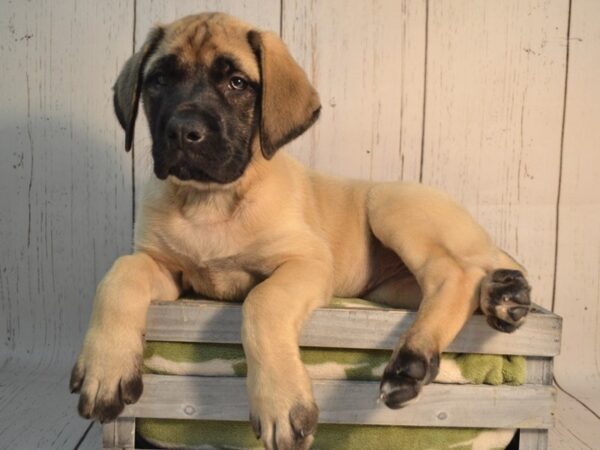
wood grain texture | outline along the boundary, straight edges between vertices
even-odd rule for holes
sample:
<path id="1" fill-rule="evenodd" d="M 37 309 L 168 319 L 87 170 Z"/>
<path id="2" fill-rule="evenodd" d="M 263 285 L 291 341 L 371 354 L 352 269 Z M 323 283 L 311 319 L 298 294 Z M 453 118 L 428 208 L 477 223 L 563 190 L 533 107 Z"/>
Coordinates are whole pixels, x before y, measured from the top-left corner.
<path id="1" fill-rule="evenodd" d="M 402 333 L 406 331 L 415 318 L 416 313 L 402 310 L 346 309 L 330 309 L 324 308 L 315 311 L 303 326 L 300 341 L 301 346 L 316 347 L 390 349 L 394 347 Z M 241 305 L 209 301 L 179 301 L 175 302 L 153 302 L 149 310 L 146 336 L 146 340 L 190 342 L 239 343 L 242 318 Z M 522 327 L 510 335 L 492 329 L 481 315 L 472 317 L 465 327 L 448 348 L 449 352 L 458 352 L 552 356 L 559 352 L 561 320 L 557 316 L 532 312 Z"/>
<path id="2" fill-rule="evenodd" d="M 2 107 L 0 114 L 1 141 L 0 146 L 0 199 L 0 252 L 2 256 L 0 272 L 0 354 L 26 359 L 34 359 L 42 365 L 63 361 L 72 363 L 87 324 L 96 284 L 116 257 L 130 250 L 132 231 L 131 157 L 119 150 L 121 142 L 120 128 L 112 116 L 112 85 L 119 67 L 130 53 L 133 11 L 132 5 L 125 1 L 12 2 L 2 0 L 0 8 L 0 68 Z"/>
<path id="3" fill-rule="evenodd" d="M 51 367 L 40 370 L 34 362 L 26 364 L 11 364 L 0 369 L 0 448 L 14 450 L 47 449 L 61 450 L 74 448 L 91 423 L 77 416 L 77 397 L 68 392 L 68 369 Z"/>
<path id="4" fill-rule="evenodd" d="M 104 448 L 102 439 L 103 431 L 103 426 L 95 421 L 91 428 L 87 432 L 81 441 L 79 445 L 75 450 L 97 450 L 101 448 Z"/>
<path id="5" fill-rule="evenodd" d="M 600 441 L 600 420 L 578 402 L 560 390 L 557 390 L 557 397 L 556 418 L 554 426 L 549 430 L 549 444 L 548 448 L 551 450 L 596 450 Z"/>
<path id="6" fill-rule="evenodd" d="M 568 82 L 566 94 L 563 154 L 559 212 L 558 260 L 556 277 L 555 310 L 565 318 L 565 326 L 562 353 L 556 364 L 556 377 L 561 386 L 592 408 L 596 414 L 600 414 L 600 192 L 598 186 L 600 175 L 600 21 L 588 19 L 600 16 L 600 1 L 572 1 Z"/>
<path id="7" fill-rule="evenodd" d="M 519 443 L 519 450 L 548 450 L 548 430 L 530 429 L 532 430 L 520 430 Z"/>
<path id="8" fill-rule="evenodd" d="M 554 426 L 548 430 L 548 437 L 542 437 L 542 443 L 549 442 L 540 449 L 561 450 L 593 450 L 600 441 L 600 421 L 582 406 L 558 389 L 557 394 L 557 403 Z M 78 450 L 88 450 L 97 449 L 100 444 L 100 426 L 95 425 L 88 434 Z M 540 431 L 544 434 L 545 430 L 521 430 L 527 436 L 521 441 L 520 450 L 524 448 L 524 444 L 531 446 L 535 449 L 539 448 L 539 440 L 535 434 Z"/>
<path id="9" fill-rule="evenodd" d="M 322 104 L 321 117 L 315 126 L 289 147 L 290 152 L 308 166 L 332 174 L 379 181 L 405 179 L 418 180 L 420 160 L 425 44 L 425 2 L 404 1 L 377 1 L 341 0 L 322 2 L 309 2 L 302 0 L 283 0 L 282 37 L 319 92 Z"/>
<path id="10" fill-rule="evenodd" d="M 554 268 L 555 210 L 558 182 L 568 7 L 568 1 L 521 0 L 491 1 L 454 0 L 429 2 L 425 131 L 422 182 L 437 186 L 450 193 L 468 208 L 492 235 L 501 247 L 519 259 L 529 270 L 535 301 L 543 306 L 550 306 Z"/>
<path id="11" fill-rule="evenodd" d="M 538 384 L 551 385 L 553 382 L 552 378 L 553 376 L 553 359 L 548 357 L 529 356 L 526 360 L 526 378 L 525 383 L 532 384 Z"/>
<path id="12" fill-rule="evenodd" d="M 432 384 L 425 387 L 418 401 L 407 408 L 392 410 L 377 402 L 379 382 L 313 380 L 313 387 L 316 401 L 320 408 L 320 423 L 335 423 L 421 426 L 527 428 L 547 428 L 551 426 L 554 397 L 554 388 L 547 386 L 527 385 L 517 386 L 450 385 Z M 248 403 L 244 378 L 194 377 L 155 375 L 144 375 L 145 390 L 138 403 L 126 407 L 122 417 L 142 417 L 247 421 Z"/>
<path id="13" fill-rule="evenodd" d="M 120 417 L 116 420 L 102 426 L 102 445 L 106 448 L 133 448 L 135 445 L 135 419 L 131 417 Z"/>
<path id="14" fill-rule="evenodd" d="M 168 23 L 187 15 L 211 11 L 218 11 L 231 14 L 260 28 L 280 32 L 280 13 L 281 7 L 280 0 L 180 0 L 176 2 L 165 0 L 136 0 L 136 17 L 135 48 L 139 49 L 151 27 L 157 23 Z M 145 115 L 140 113 L 136 127 L 134 145 L 135 177 L 134 181 L 135 185 L 136 199 L 139 200 L 145 183 L 149 176 L 154 176 L 152 171 L 151 140 Z M 124 133 L 122 139 L 122 147 L 124 147 Z"/>
<path id="15" fill-rule="evenodd" d="M 0 449 L 74 448 L 90 423 L 77 417 L 75 397 L 68 393 L 68 367 L 73 363 L 87 325 L 96 284 L 117 256 L 130 250 L 132 231 L 132 200 L 131 157 L 118 150 L 122 138 L 112 115 L 112 85 L 119 67 L 130 53 L 134 6 L 128 1 L 51 1 L 21 2 L 0 0 L 0 96 L 2 102 L 0 124 L 0 362 Z"/>

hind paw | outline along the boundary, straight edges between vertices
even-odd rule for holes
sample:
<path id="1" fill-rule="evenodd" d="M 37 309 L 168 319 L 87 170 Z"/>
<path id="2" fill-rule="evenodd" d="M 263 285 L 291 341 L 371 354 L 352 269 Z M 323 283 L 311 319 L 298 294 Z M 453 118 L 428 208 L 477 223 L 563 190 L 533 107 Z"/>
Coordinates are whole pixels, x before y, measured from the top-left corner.
<path id="1" fill-rule="evenodd" d="M 530 293 L 531 289 L 525 277 L 521 271 L 508 269 L 498 269 L 487 275 L 483 280 L 481 286 L 480 308 L 487 317 L 488 324 L 494 328 L 500 331 L 509 333 L 514 331 L 524 323 L 526 316 L 531 308 Z"/>

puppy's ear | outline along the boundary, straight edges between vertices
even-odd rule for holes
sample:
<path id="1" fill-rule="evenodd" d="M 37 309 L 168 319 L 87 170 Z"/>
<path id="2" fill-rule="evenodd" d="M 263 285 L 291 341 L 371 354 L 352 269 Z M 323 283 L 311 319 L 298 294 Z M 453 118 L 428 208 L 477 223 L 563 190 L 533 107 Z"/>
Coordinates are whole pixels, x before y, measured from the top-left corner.
<path id="1" fill-rule="evenodd" d="M 257 56 L 260 69 L 261 83 L 260 126 L 260 141 L 263 154 L 266 159 L 270 159 L 278 149 L 303 133 L 317 120 L 321 107 L 318 94 L 309 81 L 305 73 L 292 57 L 282 41 L 276 34 L 269 32 L 260 32 L 252 30 L 248 34 L 248 41 Z"/>
<path id="2" fill-rule="evenodd" d="M 149 57 L 153 54 L 164 35 L 164 31 L 162 27 L 157 27 L 151 30 L 146 40 L 141 49 L 129 58 L 118 77 L 113 89 L 114 93 L 114 106 L 115 112 L 120 124 L 125 131 L 126 135 L 125 150 L 129 151 L 132 145 L 135 123 L 138 112 L 140 95 L 142 89 L 144 69 Z"/>

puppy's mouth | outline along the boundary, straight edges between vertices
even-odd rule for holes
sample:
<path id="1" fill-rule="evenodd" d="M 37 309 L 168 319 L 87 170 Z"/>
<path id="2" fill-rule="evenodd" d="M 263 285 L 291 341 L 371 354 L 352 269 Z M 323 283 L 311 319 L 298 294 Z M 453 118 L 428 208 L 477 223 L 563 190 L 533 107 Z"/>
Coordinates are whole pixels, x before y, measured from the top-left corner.
<path id="1" fill-rule="evenodd" d="M 175 177 L 183 181 L 187 181 L 192 180 L 202 182 L 220 182 L 220 181 L 206 173 L 200 170 L 194 169 L 181 165 L 177 165 L 169 168 L 165 171 L 161 171 L 160 173 L 157 173 L 157 177 L 162 180 L 166 179 L 170 175 Z"/>
<path id="2" fill-rule="evenodd" d="M 204 165 L 191 163 L 183 158 L 177 158 L 176 161 L 167 162 L 159 161 L 154 161 L 154 174 L 161 180 L 165 180 L 167 177 L 172 176 L 182 181 L 194 181 L 202 183 L 211 183 L 228 184 L 236 180 L 242 176 L 245 166 L 241 167 L 234 165 L 223 164 L 223 166 L 208 170 L 204 168 Z"/>

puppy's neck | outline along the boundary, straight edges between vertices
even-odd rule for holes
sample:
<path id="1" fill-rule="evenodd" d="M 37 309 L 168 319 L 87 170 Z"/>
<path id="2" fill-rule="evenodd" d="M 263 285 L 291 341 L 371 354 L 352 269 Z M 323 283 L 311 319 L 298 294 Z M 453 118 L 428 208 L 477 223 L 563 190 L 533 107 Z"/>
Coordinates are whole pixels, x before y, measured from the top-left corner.
<path id="1" fill-rule="evenodd" d="M 238 218 L 242 215 L 244 211 L 254 210 L 259 202 L 254 201 L 260 196 L 260 192 L 269 182 L 271 175 L 268 165 L 278 163 L 274 161 L 267 161 L 259 158 L 251 163 L 243 175 L 237 181 L 225 185 L 214 183 L 201 183 L 193 181 L 183 181 L 170 177 L 165 180 L 168 184 L 170 193 L 183 217 L 196 223 L 213 224 L 223 223 Z"/>
<path id="2" fill-rule="evenodd" d="M 189 184 L 183 184 L 175 180 L 168 180 L 173 197 L 176 203 L 176 208 L 180 211 L 181 215 L 187 219 L 195 222 L 212 223 L 224 222 L 231 219 L 240 205 L 242 200 L 234 189 L 228 188 L 202 188 Z"/>

